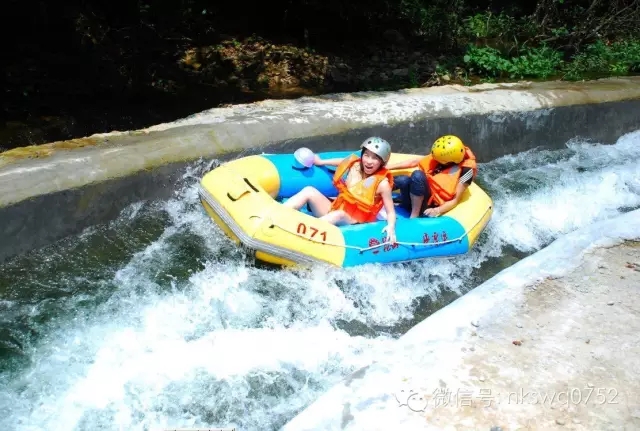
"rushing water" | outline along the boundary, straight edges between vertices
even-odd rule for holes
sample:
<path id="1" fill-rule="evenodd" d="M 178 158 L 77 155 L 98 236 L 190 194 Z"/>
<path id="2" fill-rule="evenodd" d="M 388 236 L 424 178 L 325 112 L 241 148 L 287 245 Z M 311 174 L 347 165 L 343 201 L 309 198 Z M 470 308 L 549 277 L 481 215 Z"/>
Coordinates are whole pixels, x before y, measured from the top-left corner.
<path id="1" fill-rule="evenodd" d="M 559 236 L 594 221 L 640 207 L 640 131 L 623 137 L 613 147 L 571 142 L 561 151 L 534 151 L 505 157 L 480 166 L 480 182 L 495 199 L 495 215 L 475 248 L 466 256 L 390 266 L 343 269 L 320 267 L 304 271 L 278 270 L 258 266 L 219 232 L 201 209 L 194 184 L 212 165 L 200 162 L 189 167 L 172 200 L 133 204 L 113 223 L 92 227 L 79 236 L 0 265 L 0 428 L 7 430 L 87 430 L 104 429 L 143 430 L 167 427 L 221 427 L 234 425 L 244 431 L 277 429 L 348 373 L 375 360 L 393 346 L 393 340 L 423 318 L 523 256 L 540 249 Z"/>

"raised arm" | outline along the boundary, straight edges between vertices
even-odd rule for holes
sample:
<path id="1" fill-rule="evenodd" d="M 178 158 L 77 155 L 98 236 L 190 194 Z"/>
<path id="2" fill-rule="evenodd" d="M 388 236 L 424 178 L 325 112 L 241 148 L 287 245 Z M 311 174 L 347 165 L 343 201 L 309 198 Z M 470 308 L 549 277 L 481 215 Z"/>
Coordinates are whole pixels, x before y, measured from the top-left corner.
<path id="1" fill-rule="evenodd" d="M 387 164 L 386 168 L 390 170 L 399 169 L 413 168 L 418 166 L 419 162 L 422 158 L 423 157 L 419 156 L 418 157 L 410 159 L 404 161 L 391 164 Z"/>
<path id="2" fill-rule="evenodd" d="M 314 165 L 319 166 L 337 166 L 345 159 L 343 158 L 324 159 L 320 159 L 318 155 L 314 155 Z"/>

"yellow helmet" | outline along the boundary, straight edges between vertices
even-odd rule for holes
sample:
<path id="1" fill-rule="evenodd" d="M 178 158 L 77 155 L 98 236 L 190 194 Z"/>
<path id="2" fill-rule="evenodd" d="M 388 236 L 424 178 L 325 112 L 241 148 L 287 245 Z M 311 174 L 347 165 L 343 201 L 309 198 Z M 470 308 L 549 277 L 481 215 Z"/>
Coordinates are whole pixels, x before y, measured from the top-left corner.
<path id="1" fill-rule="evenodd" d="M 446 135 L 439 138 L 433 143 L 431 151 L 432 156 L 439 164 L 459 163 L 463 160 L 465 151 L 465 146 L 461 140 L 457 137 L 452 135 Z"/>

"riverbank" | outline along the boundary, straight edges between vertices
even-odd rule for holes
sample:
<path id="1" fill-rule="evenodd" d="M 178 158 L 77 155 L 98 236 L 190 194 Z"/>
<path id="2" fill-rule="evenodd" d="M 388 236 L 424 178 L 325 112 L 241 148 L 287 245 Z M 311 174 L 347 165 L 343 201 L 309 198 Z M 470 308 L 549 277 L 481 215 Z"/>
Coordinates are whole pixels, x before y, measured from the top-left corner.
<path id="1" fill-rule="evenodd" d="M 448 76 L 446 72 L 436 73 L 437 61 L 430 46 L 409 44 L 396 32 L 390 32 L 388 43 L 374 43 L 358 49 L 339 49 L 334 52 L 320 51 L 293 43 L 280 43 L 255 36 L 242 39 L 228 38 L 210 45 L 177 44 L 161 63 L 147 66 L 153 71 L 143 75 L 135 88 L 121 88 L 120 76 L 113 77 L 103 71 L 96 71 L 99 81 L 80 80 L 73 69 L 53 82 L 50 77 L 42 77 L 42 71 L 28 69 L 29 58 L 25 58 L 10 67 L 8 72 L 10 87 L 8 91 L 11 108 L 5 108 L 6 120 L 0 123 L 0 152 L 14 148 L 82 137 L 94 134 L 139 129 L 179 119 L 208 109 L 269 100 L 289 99 L 342 92 L 347 93 L 369 90 L 379 91 L 466 83 L 461 77 Z M 77 52 L 57 60 L 73 64 Z"/>
<path id="2" fill-rule="evenodd" d="M 640 348 L 637 337 L 640 328 L 640 209 L 619 217 L 595 224 L 561 238 L 545 249 L 519 262 L 422 322 L 400 339 L 395 353 L 356 373 L 324 395 L 285 427 L 283 431 L 338 429 L 393 429 L 452 430 L 463 429 L 522 430 L 570 429 L 581 430 L 606 429 L 637 429 L 640 425 Z"/>

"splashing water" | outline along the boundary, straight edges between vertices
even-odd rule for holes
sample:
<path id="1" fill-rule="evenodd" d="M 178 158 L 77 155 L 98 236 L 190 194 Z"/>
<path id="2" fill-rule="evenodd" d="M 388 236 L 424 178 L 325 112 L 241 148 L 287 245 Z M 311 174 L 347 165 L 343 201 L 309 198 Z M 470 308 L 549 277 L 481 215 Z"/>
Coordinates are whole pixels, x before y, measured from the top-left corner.
<path id="1" fill-rule="evenodd" d="M 479 183 L 495 198 L 495 214 L 477 246 L 466 256 L 381 267 L 373 265 L 347 269 L 317 267 L 306 270 L 274 270 L 255 265 L 245 252 L 222 235 L 200 206 L 194 184 L 211 166 L 203 162 L 190 167 L 174 198 L 164 202 L 141 202 L 130 207 L 115 222 L 90 228 L 81 235 L 3 264 L 0 274 L 0 427 L 21 430 L 158 429 L 164 427 L 237 427 L 243 430 L 276 430 L 344 376 L 392 350 L 395 338 L 421 319 L 526 254 L 538 250 L 561 235 L 589 223 L 640 207 L 640 131 L 623 136 L 612 147 L 572 141 L 561 151 L 532 151 L 502 158 L 480 166 Z"/>

